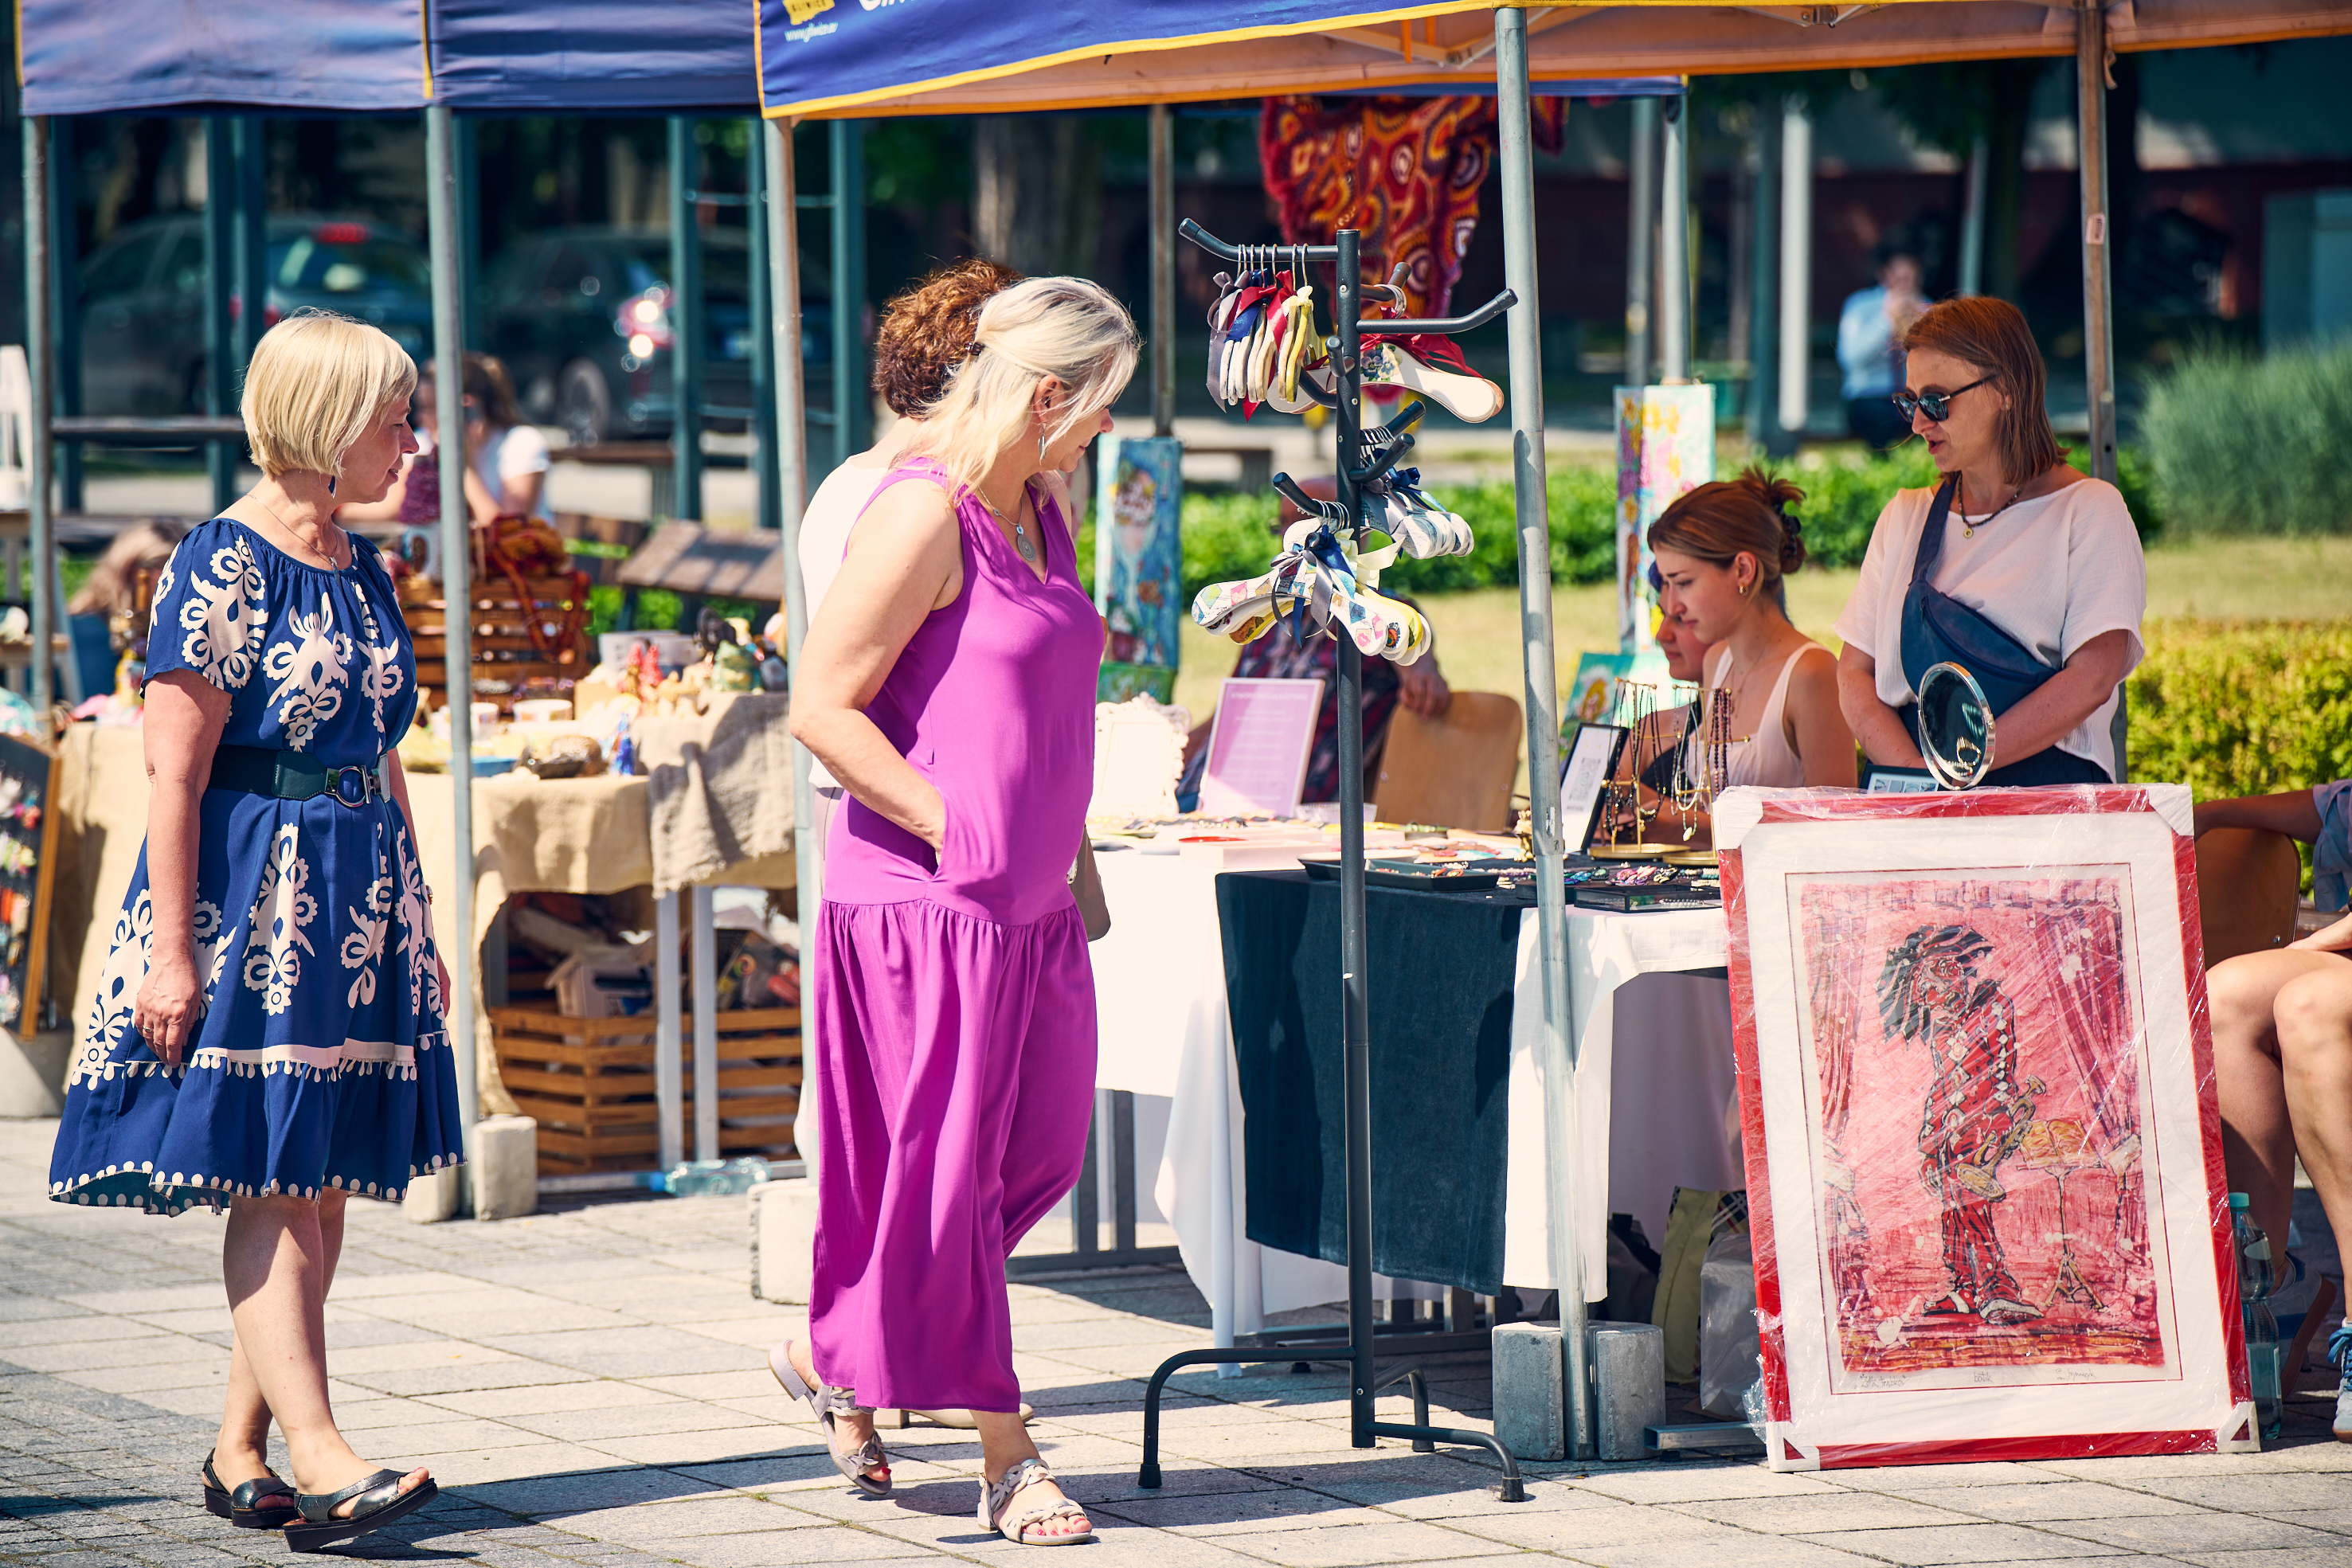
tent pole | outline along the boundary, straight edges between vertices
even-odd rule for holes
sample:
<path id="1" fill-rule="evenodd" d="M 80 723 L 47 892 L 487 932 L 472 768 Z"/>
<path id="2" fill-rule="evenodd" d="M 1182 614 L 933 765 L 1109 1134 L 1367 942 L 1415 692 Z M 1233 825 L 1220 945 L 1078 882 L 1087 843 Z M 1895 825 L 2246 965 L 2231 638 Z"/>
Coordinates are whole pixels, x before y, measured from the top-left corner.
<path id="1" fill-rule="evenodd" d="M 1660 297 L 1656 309 L 1660 382 L 1673 384 L 1690 379 L 1690 289 L 1687 94 L 1666 99 L 1662 104 L 1663 122 L 1659 237 Z"/>
<path id="2" fill-rule="evenodd" d="M 2116 477 L 2116 408 L 2114 384 L 2113 329 L 2106 150 L 2106 25 L 2103 5 L 2093 2 L 2078 11 L 2076 65 L 2082 203 L 2086 378 L 2092 475 L 2113 485 Z"/>
<path id="3" fill-rule="evenodd" d="M 796 681 L 808 614 L 798 549 L 807 470 L 796 183 L 791 120 L 762 120 L 767 207 L 764 215 L 768 250 L 769 333 L 772 355 L 778 517 L 782 538 L 787 657 L 791 675 Z M 814 801 L 810 753 L 797 740 L 792 745 L 797 907 L 805 964 L 820 896 L 822 848 L 814 827 Z M 803 1082 L 793 1138 L 811 1182 L 819 1176 L 818 1140 L 814 1134 L 818 1059 L 803 1013 Z"/>
<path id="4" fill-rule="evenodd" d="M 701 239 L 697 200 L 698 159 L 694 119 L 675 115 L 667 120 L 668 188 L 671 285 L 669 312 L 671 331 L 675 505 L 677 517 L 703 520 L 701 427 L 704 343 Z"/>
<path id="5" fill-rule="evenodd" d="M 463 349 L 458 173 L 452 110 L 438 105 L 425 109 L 429 243 L 437 407 L 443 412 L 436 452 L 440 468 L 446 683 L 449 717 L 455 906 L 436 933 L 436 944 L 449 970 L 452 994 L 444 1000 L 457 1072 L 460 1124 L 467 1162 L 476 1156 L 478 1097 L 474 988 L 478 956 L 472 942 L 475 883 L 471 753 L 470 622 L 470 528 L 464 486 L 467 458 L 461 421 Z M 471 1174 L 460 1184 L 461 1211 L 471 1212 Z"/>
<path id="6" fill-rule="evenodd" d="M 1762 104 L 1757 104 L 1748 155 L 1753 165 L 1751 263 L 1752 273 L 1748 352 L 1750 373 L 1746 424 L 1749 444 L 1767 451 L 1777 451 L 1782 435 L 1778 420 L 1780 206 L 1777 176 L 1780 154 L 1780 124 Z"/>
<path id="7" fill-rule="evenodd" d="M 1495 12 L 1500 174 L 1506 283 L 1516 298 L 1507 318 L 1528 735 L 1528 780 L 1536 859 L 1538 934 L 1543 1018 L 1539 1061 L 1544 1097 L 1550 1262 L 1560 1299 L 1568 1455 L 1581 1458 L 1591 1452 L 1578 1198 L 1574 1063 L 1567 1023 L 1570 999 L 1566 958 L 1562 847 L 1559 812 L 1559 723 L 1544 436 L 1544 413 L 1525 12 L 1507 5 Z"/>
<path id="8" fill-rule="evenodd" d="M 750 258 L 749 293 L 752 329 L 750 344 L 751 386 L 751 429 L 754 444 L 756 528 L 767 531 L 782 528 L 774 333 L 762 329 L 775 318 L 774 295 L 772 277 L 772 239 L 768 221 L 768 174 L 762 120 L 752 118 L 752 141 L 746 162 L 748 204 L 747 227 Z"/>
<path id="9" fill-rule="evenodd" d="M 52 448 L 49 432 L 54 392 L 54 309 L 50 257 L 51 223 L 49 178 L 50 118 L 27 116 L 22 119 L 23 183 L 26 347 L 30 385 L 30 403 L 26 439 L 31 637 L 30 700 L 40 723 L 46 727 L 53 700 L 54 589 L 56 563 L 52 534 Z"/>
<path id="10" fill-rule="evenodd" d="M 1659 106 L 1656 99 L 1645 97 L 1633 99 L 1629 172 L 1629 216 L 1625 324 L 1626 340 L 1623 384 L 1637 387 L 1648 384 L 1652 371 L 1658 186 L 1657 169 Z"/>
<path id="11" fill-rule="evenodd" d="M 206 191 L 203 217 L 205 271 L 204 319 L 205 413 L 218 417 L 233 413 L 236 405 L 235 346 L 230 310 L 235 284 L 236 181 L 232 145 L 232 117 L 215 114 L 204 120 Z M 229 442 L 215 438 L 206 443 L 207 469 L 211 483 L 212 508 L 216 516 L 236 498 L 237 449 Z"/>
<path id="12" fill-rule="evenodd" d="M 254 349 L 268 326 L 266 316 L 268 280 L 266 168 L 266 121 L 257 115 L 244 115 L 234 120 L 232 147 L 237 195 L 235 253 L 236 291 L 240 304 L 235 325 L 233 364 L 240 370 L 249 362 Z"/>
<path id="13" fill-rule="evenodd" d="M 832 319 L 835 422 L 834 460 L 835 466 L 861 450 L 865 444 L 867 408 L 862 328 L 866 303 L 866 236 L 863 123 L 856 120 L 835 120 L 828 125 L 832 229 Z"/>
<path id="14" fill-rule="evenodd" d="M 1988 138 L 1981 131 L 1973 138 L 1964 173 L 1963 209 L 1958 292 L 1963 297 L 1981 294 L 1986 213 L 1985 208 L 1990 152 Z"/>
<path id="15" fill-rule="evenodd" d="M 1810 295 L 1811 277 L 1812 124 L 1804 101 L 1792 95 L 1785 103 L 1782 123 L 1779 426 L 1792 438 L 1801 434 L 1809 420 L 1810 369 Z"/>
<path id="16" fill-rule="evenodd" d="M 1175 316 L 1172 108 L 1166 104 L 1153 104 L 1150 111 L 1150 216 L 1153 434 L 1160 438 L 1171 435 L 1175 402 Z"/>
<path id="17" fill-rule="evenodd" d="M 61 302 L 52 327 L 55 334 L 54 412 L 65 415 L 82 412 L 83 392 L 79 278 L 78 170 L 73 118 L 59 117 L 50 120 L 50 264 L 54 301 Z M 59 510 L 69 513 L 84 509 L 83 450 L 79 443 L 67 443 L 55 451 Z"/>

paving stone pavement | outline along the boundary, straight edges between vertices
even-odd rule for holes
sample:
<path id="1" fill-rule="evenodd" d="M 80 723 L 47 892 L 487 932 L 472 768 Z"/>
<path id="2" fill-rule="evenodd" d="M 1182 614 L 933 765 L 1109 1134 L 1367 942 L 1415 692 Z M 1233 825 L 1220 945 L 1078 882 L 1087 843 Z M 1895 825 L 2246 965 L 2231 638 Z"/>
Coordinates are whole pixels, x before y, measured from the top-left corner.
<path id="1" fill-rule="evenodd" d="M 2352 1568 L 2352 1448 L 2328 1441 L 2323 1406 L 2298 1406 L 2286 1445 L 2260 1456 L 2125 1458 L 1772 1475 L 1748 1462 L 1529 1467 L 1529 1502 L 1500 1504 L 1494 1469 L 1473 1455 L 1349 1447 L 1343 1383 L 1335 1374 L 1181 1375 L 1166 1416 L 1166 1487 L 1137 1490 L 1142 1382 L 1165 1354 L 1205 1343 L 1206 1308 L 1180 1270 L 1157 1270 L 1013 1286 L 1015 1353 L 1040 1446 L 1101 1531 L 1086 1563 L 1183 1568 L 1571 1561 L 1603 1568 L 1866 1568 L 1879 1564 L 2069 1564 L 2073 1568 Z M 975 1525 L 979 1448 L 967 1434 L 934 1428 L 887 1433 L 898 1490 L 885 1502 L 857 1498 L 834 1474 L 816 1429 L 764 1370 L 764 1347 L 803 1326 L 803 1314 L 751 1298 L 742 1199 L 606 1202 L 499 1224 L 411 1225 L 391 1207 L 356 1201 L 327 1319 L 337 1413 L 359 1448 L 391 1465 L 429 1464 L 445 1494 L 416 1517 L 338 1549 L 344 1557 L 507 1568 L 627 1568 L 666 1563 L 727 1568 L 870 1560 L 997 1561 L 1024 1552 Z M 45 1200 L 52 1122 L 0 1122 L 0 1568 L 228 1568 L 288 1555 L 275 1534 L 237 1530 L 201 1511 L 195 1474 L 216 1423 L 230 1334 L 219 1281 L 219 1222 L 65 1207 Z M 1438 1420 L 1486 1421 L 1487 1364 L 1472 1356 L 1433 1366 Z"/>

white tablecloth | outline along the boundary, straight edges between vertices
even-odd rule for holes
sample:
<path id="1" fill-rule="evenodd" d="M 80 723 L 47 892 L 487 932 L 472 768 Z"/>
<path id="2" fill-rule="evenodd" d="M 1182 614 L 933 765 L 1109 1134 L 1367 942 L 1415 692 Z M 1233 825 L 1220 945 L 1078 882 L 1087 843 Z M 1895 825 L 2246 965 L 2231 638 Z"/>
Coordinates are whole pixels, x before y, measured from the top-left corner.
<path id="1" fill-rule="evenodd" d="M 1344 1298 L 1344 1269 L 1247 1241 L 1242 1128 L 1212 865 L 1123 850 L 1098 857 L 1114 927 L 1093 949 L 1100 1023 L 1097 1086 L 1173 1099 L 1152 1196 L 1177 1234 L 1188 1271 L 1211 1304 L 1217 1343 L 1262 1327 L 1266 1314 Z M 1724 966 L 1727 931 L 1719 910 L 1623 915 L 1571 911 L 1569 925 L 1571 1016 L 1579 1048 L 1581 1235 L 1588 1293 L 1598 1295 L 1605 1281 L 1606 1226 L 1611 1212 L 1633 1213 L 1659 1244 L 1673 1187 L 1727 1188 L 1744 1186 L 1738 1149 L 1727 987 L 1722 979 L 1675 972 Z M 1527 911 L 1521 928 L 1512 1048 L 1504 1278 L 1514 1286 L 1550 1289 L 1549 1187 L 1535 1050 L 1540 1017 L 1535 911 Z"/>

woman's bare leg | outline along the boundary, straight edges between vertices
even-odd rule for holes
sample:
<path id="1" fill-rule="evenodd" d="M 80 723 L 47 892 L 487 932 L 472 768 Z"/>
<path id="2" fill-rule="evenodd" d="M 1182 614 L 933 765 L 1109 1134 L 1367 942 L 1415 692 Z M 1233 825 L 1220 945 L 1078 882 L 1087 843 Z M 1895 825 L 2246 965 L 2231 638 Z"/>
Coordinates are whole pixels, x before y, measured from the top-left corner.
<path id="1" fill-rule="evenodd" d="M 286 1440 L 292 1479 L 306 1493 L 335 1492 L 374 1470 L 352 1449 L 333 1423 L 327 1389 L 322 1305 L 341 1244 L 343 1197 L 338 1191 L 328 1203 L 288 1197 L 239 1197 L 231 1207 L 225 1249 L 225 1272 L 238 1347 L 262 1407 L 274 1417 Z M 404 1491 L 427 1479 L 421 1468 L 404 1478 Z"/>
<path id="2" fill-rule="evenodd" d="M 215 1470 L 228 1490 L 269 1473 L 266 1446 L 273 1415 L 253 1374 L 241 1336 L 234 1339 L 223 1423 L 214 1448 Z M 324 1189 L 317 1205 L 323 1264 L 321 1299 L 330 1291 L 343 1235 L 347 1195 L 340 1189 Z"/>
<path id="3" fill-rule="evenodd" d="M 2337 969 L 2352 975 L 2352 964 L 2336 955 L 2308 950 L 2276 950 L 2232 957 L 2209 971 L 2207 981 L 2226 1165 L 2231 1189 L 2249 1194 L 2253 1219 L 2284 1249 L 2293 1199 L 2296 1129 L 2290 1116 L 2275 1013 L 2282 989 L 2306 976 Z"/>
<path id="4" fill-rule="evenodd" d="M 2352 1236 L 2352 962 L 2332 955 L 2312 954 L 2328 961 L 2287 981 L 2275 997 L 2276 1032 L 2284 1072 L 2285 1103 L 2292 1116 L 2294 1146 L 2337 1236 Z"/>
<path id="5" fill-rule="evenodd" d="M 1022 1459 L 1040 1457 L 1018 1413 L 973 1412 L 982 1448 L 984 1477 L 991 1487 Z M 1065 1495 L 1054 1481 L 1036 1482 L 1020 1491 L 1007 1503 L 1007 1514 L 1016 1514 L 1029 1508 L 1061 1500 Z M 1093 1529 L 1089 1519 L 1064 1517 L 1045 1521 L 1034 1531 L 1039 1536 L 1082 1535 Z"/>

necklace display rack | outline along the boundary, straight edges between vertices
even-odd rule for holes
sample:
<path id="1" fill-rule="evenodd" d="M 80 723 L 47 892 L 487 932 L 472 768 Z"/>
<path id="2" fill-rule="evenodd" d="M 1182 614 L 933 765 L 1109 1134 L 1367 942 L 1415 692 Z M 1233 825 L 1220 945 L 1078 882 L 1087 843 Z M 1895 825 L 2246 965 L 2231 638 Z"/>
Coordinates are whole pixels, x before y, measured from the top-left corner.
<path id="1" fill-rule="evenodd" d="M 1238 1335 L 1235 1346 L 1180 1353 L 1158 1366 L 1146 1390 L 1139 1487 L 1157 1490 L 1163 1482 L 1158 1454 L 1160 1404 L 1166 1379 L 1187 1365 L 1343 1361 L 1349 1366 L 1351 1446 L 1370 1449 L 1379 1437 L 1409 1439 L 1415 1452 L 1433 1452 L 1436 1443 L 1483 1447 L 1500 1458 L 1502 1501 L 1524 1501 L 1526 1495 L 1515 1457 L 1489 1433 L 1428 1426 L 1426 1377 L 1412 1362 L 1380 1374 L 1375 1358 L 1383 1348 L 1425 1354 L 1487 1348 L 1486 1333 L 1413 1332 L 1376 1334 L 1372 1294 L 1370 1095 L 1361 726 L 1339 725 L 1340 957 L 1339 976 L 1343 1024 L 1348 1322 Z M 1302 277 L 1309 264 L 1334 267 L 1336 330 L 1326 341 L 1335 383 L 1328 392 L 1301 377 L 1300 389 L 1332 412 L 1337 433 L 1338 526 L 1360 539 L 1367 526 L 1363 486 L 1387 473 L 1414 444 L 1408 410 L 1376 434 L 1361 428 L 1361 276 L 1359 231 L 1341 228 L 1331 246 L 1239 246 L 1218 240 L 1188 218 L 1179 232 L 1213 255 L 1246 267 L 1262 256 L 1290 262 Z M 1435 319 L 1377 319 L 1374 329 L 1386 333 L 1459 334 L 1496 319 L 1517 301 L 1508 289 L 1468 315 Z M 1337 712 L 1360 712 L 1363 656 L 1349 635 L 1337 635 Z M 1374 1413 L 1375 1395 L 1399 1381 L 1410 1383 L 1415 1418 L 1412 1424 L 1379 1421 Z M 1330 512 L 1302 495 L 1285 475 L 1274 483 L 1311 516 Z"/>

